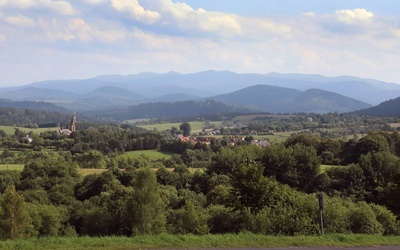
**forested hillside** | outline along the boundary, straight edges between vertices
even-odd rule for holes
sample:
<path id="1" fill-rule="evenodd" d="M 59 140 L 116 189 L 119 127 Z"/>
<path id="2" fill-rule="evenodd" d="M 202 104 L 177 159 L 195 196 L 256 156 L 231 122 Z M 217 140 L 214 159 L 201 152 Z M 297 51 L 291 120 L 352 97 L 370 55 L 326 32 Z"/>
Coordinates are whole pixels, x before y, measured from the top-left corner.
<path id="1" fill-rule="evenodd" d="M 387 117 L 391 116 L 400 117 L 400 97 L 393 99 L 383 102 L 376 106 L 366 109 L 359 110 L 353 113 L 357 114 L 361 114 L 371 116 L 383 117 Z"/>
<path id="2" fill-rule="evenodd" d="M 311 113 L 318 113 L 322 114 L 326 113 L 335 112 L 342 113 L 370 107 L 370 105 L 354 99 L 331 92 L 315 89 L 309 89 L 304 91 L 288 88 L 284 88 L 276 86 L 262 85 L 256 85 L 239 90 L 234 92 L 216 96 L 209 98 L 229 104 L 249 107 L 260 110 L 264 112 L 275 113 L 294 113 L 298 112 Z"/>
<path id="3" fill-rule="evenodd" d="M 20 109 L 27 109 L 45 111 L 53 111 L 63 113 L 67 113 L 68 111 L 64 108 L 55 105 L 51 103 L 39 101 L 13 101 L 5 99 L 0 99 L 0 107 L 4 107 Z"/>
<path id="4" fill-rule="evenodd" d="M 224 104 L 224 103 L 212 100 L 208 100 L 204 101 L 182 101 L 170 103 L 168 102 L 148 103 L 131 106 L 125 109 L 117 109 L 90 113 L 93 114 L 119 120 L 125 120 L 139 118 L 156 118 L 179 117 L 194 117 L 204 115 L 216 115 L 239 114 L 248 114 L 253 112 L 257 112 L 257 110 L 244 107 Z"/>
<path id="5" fill-rule="evenodd" d="M 68 115 L 57 112 L 48 111 L 44 111 L 29 109 L 20 109 L 14 108 L 0 107 L 0 125 L 5 126 L 34 126 L 32 125 L 39 126 L 45 124 L 56 124 L 57 127 L 60 124 L 69 122 L 71 118 L 71 114 Z"/>

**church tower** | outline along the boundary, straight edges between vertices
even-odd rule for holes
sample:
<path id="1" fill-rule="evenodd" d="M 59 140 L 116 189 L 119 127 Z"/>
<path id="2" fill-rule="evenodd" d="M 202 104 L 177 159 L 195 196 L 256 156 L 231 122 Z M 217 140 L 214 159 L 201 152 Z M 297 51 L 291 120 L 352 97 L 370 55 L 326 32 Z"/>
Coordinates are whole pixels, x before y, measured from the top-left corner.
<path id="1" fill-rule="evenodd" d="M 77 121 L 76 117 L 76 113 L 75 111 L 71 119 L 70 126 L 70 131 L 72 132 L 76 131 L 76 125 Z"/>

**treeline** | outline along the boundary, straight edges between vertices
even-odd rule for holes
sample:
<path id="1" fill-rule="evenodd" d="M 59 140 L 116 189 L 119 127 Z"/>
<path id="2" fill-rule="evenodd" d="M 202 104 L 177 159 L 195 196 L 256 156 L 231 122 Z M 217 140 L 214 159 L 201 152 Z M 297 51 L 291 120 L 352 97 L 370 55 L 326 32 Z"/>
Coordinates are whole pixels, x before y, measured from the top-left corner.
<path id="1" fill-rule="evenodd" d="M 54 111 L 46 111 L 30 109 L 21 109 L 4 107 L 0 107 L 0 124 L 3 126 L 24 126 L 35 125 L 39 128 L 41 124 L 58 123 L 56 124 L 64 123 L 68 123 L 71 118 L 71 114 L 68 115 Z"/>

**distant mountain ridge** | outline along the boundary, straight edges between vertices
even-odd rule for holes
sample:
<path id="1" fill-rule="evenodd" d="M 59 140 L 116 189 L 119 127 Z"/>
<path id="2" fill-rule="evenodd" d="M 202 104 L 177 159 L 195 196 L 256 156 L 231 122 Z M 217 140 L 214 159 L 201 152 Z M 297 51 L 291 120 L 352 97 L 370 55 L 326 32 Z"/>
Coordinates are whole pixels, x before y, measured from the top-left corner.
<path id="1" fill-rule="evenodd" d="M 239 90 L 232 93 L 210 97 L 213 99 L 229 104 L 250 107 L 266 112 L 277 113 L 288 113 L 303 112 L 312 113 L 347 112 L 370 107 L 371 105 L 334 93 L 317 89 L 310 89 L 305 91 L 301 91 L 293 89 L 264 85 L 256 85 Z"/>
<path id="2" fill-rule="evenodd" d="M 347 112 L 366 108 L 400 96 L 400 85 L 371 79 L 366 79 L 349 76 L 328 77 L 320 75 L 270 73 L 266 74 L 240 74 L 228 71 L 218 71 L 210 70 L 196 73 L 184 74 L 169 72 L 162 74 L 147 72 L 131 75 L 104 75 L 88 79 L 43 81 L 12 89 L 8 88 L 0 89 L 0 97 L 20 101 L 24 100 L 49 102 L 73 111 L 79 110 L 80 112 L 117 109 L 121 109 L 131 106 L 145 103 L 170 102 L 207 99 L 213 98 L 230 104 L 241 105 L 273 113 L 288 112 Z M 251 91 L 254 86 L 261 88 L 256 91 Z"/>

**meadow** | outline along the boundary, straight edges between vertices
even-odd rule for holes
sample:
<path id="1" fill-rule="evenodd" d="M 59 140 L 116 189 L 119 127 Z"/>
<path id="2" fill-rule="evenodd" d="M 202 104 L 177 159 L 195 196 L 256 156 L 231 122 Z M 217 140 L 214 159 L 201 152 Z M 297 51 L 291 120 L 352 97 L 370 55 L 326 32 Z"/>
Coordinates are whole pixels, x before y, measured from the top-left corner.
<path id="1" fill-rule="evenodd" d="M 173 127 L 175 127 L 179 129 L 179 126 L 182 124 L 180 123 L 164 123 L 160 124 L 142 125 L 140 125 L 138 126 L 149 130 L 153 130 L 155 129 L 159 131 L 168 130 L 169 130 Z M 189 123 L 191 126 L 191 132 L 194 133 L 198 133 L 202 131 L 204 127 L 205 122 L 189 122 Z M 214 122 L 210 122 L 210 124 L 214 124 L 217 128 L 221 128 L 222 126 L 222 122 L 218 121 Z"/>
<path id="2" fill-rule="evenodd" d="M 322 236 L 275 236 L 259 235 L 247 233 L 239 234 L 205 235 L 198 236 L 196 235 L 172 235 L 168 234 L 152 235 L 144 235 L 129 237 L 49 237 L 0 241 L 0 249 L 118 249 L 179 249 L 224 248 L 268 248 L 291 247 L 329 247 L 333 246 L 340 247 L 356 247 L 369 246 L 373 247 L 382 246 L 400 246 L 400 236 L 386 236 L 351 234 L 330 234 Z"/>
<path id="3" fill-rule="evenodd" d="M 120 157 L 139 157 L 142 155 L 143 155 L 151 160 L 156 160 L 161 159 L 163 158 L 168 159 L 172 157 L 172 154 L 161 152 L 157 150 L 137 150 L 133 151 L 126 152 Z"/>

